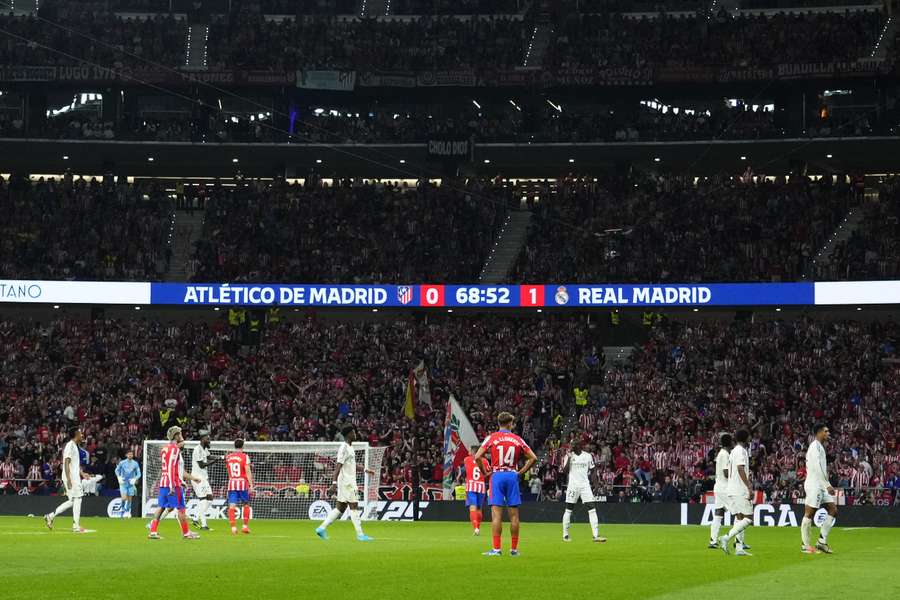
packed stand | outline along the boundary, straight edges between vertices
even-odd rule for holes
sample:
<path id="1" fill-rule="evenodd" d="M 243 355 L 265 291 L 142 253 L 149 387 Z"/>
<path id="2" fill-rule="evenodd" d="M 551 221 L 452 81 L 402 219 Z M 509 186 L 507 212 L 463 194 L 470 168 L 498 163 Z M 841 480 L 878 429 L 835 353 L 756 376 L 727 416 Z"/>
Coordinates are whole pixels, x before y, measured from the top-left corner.
<path id="1" fill-rule="evenodd" d="M 787 321 L 714 321 L 660 322 L 626 364 L 609 370 L 604 383 L 591 388 L 589 405 L 580 414 L 576 433 L 599 465 L 597 492 L 611 501 L 699 501 L 712 487 L 715 476 L 714 458 L 719 434 L 745 428 L 751 432 L 750 455 L 753 486 L 765 493 L 768 502 L 798 503 L 803 497 L 804 459 L 814 423 L 825 422 L 833 433 L 826 447 L 831 479 L 849 505 L 900 502 L 900 392 L 900 372 L 897 347 L 900 328 L 892 321 L 849 322 L 802 319 Z M 560 497 L 559 468 L 569 444 L 552 435 L 548 440 L 549 460 L 541 469 L 544 498 Z"/>
<path id="2" fill-rule="evenodd" d="M 556 43 L 549 47 L 544 67 L 550 69 L 601 67 L 622 67 L 716 65 L 739 67 L 769 66 L 781 63 L 797 63 L 851 60 L 868 56 L 883 28 L 885 17 L 879 12 L 859 12 L 810 14 L 782 13 L 772 16 L 721 16 L 708 20 L 706 16 L 679 17 L 660 15 L 653 18 L 627 18 L 617 14 L 569 16 L 562 25 Z"/>
<path id="3" fill-rule="evenodd" d="M 814 250 L 820 248 L 861 195 L 842 177 L 812 181 L 802 176 L 772 181 L 748 177 L 717 176 L 694 181 L 693 176 L 664 176 L 612 177 L 601 179 L 563 179 L 553 189 L 549 183 L 539 186 L 537 202 L 528 194 L 529 208 L 534 212 L 527 242 L 514 274 L 516 281 L 596 282 L 792 281 L 801 279 L 810 266 Z"/>
<path id="4" fill-rule="evenodd" d="M 381 70 L 425 71 L 451 69 L 509 68 L 521 65 L 532 30 L 520 20 L 501 18 L 475 18 L 468 20 L 445 18 L 422 18 L 410 21 L 387 21 L 365 20 L 341 21 L 310 18 L 277 22 L 246 15 L 236 15 L 231 18 L 214 21 L 209 29 L 208 50 L 210 69 L 239 67 L 275 70 L 316 69 L 347 69 L 362 72 Z"/>
<path id="5" fill-rule="evenodd" d="M 342 181 L 330 187 L 309 181 L 304 186 L 277 181 L 269 185 L 258 182 L 244 182 L 236 187 L 187 188 L 185 194 L 197 197 L 190 202 L 206 209 L 205 227 L 192 267 L 194 281 L 250 281 L 346 283 L 472 282 L 478 277 L 505 217 L 505 206 L 495 199 L 490 183 L 445 181 L 439 187 L 422 181 L 417 188 L 384 183 L 366 184 Z"/>
<path id="6" fill-rule="evenodd" d="M 168 241 L 172 218 L 172 206 L 162 187 L 154 183 L 130 185 L 126 183 L 113 184 L 96 180 L 73 179 L 68 173 L 64 178 L 30 181 L 23 178 L 0 179 L 0 211 L 5 217 L 0 223 L 0 278 L 13 279 L 97 280 L 158 280 L 168 267 L 170 256 Z"/>
<path id="7" fill-rule="evenodd" d="M 144 439 L 160 439 L 167 427 L 178 422 L 194 439 L 200 429 L 209 428 L 216 438 L 285 441 L 334 441 L 341 427 L 352 422 L 370 444 L 390 447 L 383 464 L 382 483 L 411 483 L 411 469 L 420 468 L 423 483 L 440 484 L 445 406 L 448 394 L 452 391 L 466 409 L 480 439 L 494 428 L 496 412 L 509 409 L 520 416 L 521 433 L 529 443 L 539 448 L 566 400 L 560 377 L 567 379 L 593 352 L 584 318 L 536 319 L 485 317 L 451 318 L 447 315 L 425 319 L 349 322 L 314 319 L 285 319 L 268 324 L 260 344 L 248 355 L 236 347 L 234 330 L 224 320 L 213 323 L 165 323 L 137 319 L 92 321 L 61 319 L 43 323 L 0 321 L 0 461 L 8 457 L 16 465 L 40 464 L 47 477 L 44 491 L 54 490 L 67 428 L 75 423 L 83 428 L 91 472 L 107 475 L 105 484 L 115 488 L 114 463 L 130 448 L 140 462 Z M 412 426 L 403 416 L 405 386 L 411 369 L 423 358 L 429 366 L 432 404 L 419 403 L 419 455 L 414 458 Z"/>
<path id="8" fill-rule="evenodd" d="M 877 199 L 867 200 L 861 209 L 863 218 L 858 227 L 847 240 L 837 243 L 830 255 L 817 260 L 817 278 L 822 279 L 853 280 L 890 280 L 900 278 L 900 179 L 891 177 L 880 184 Z"/>
<path id="9" fill-rule="evenodd" d="M 183 65 L 186 34 L 186 23 L 168 16 L 160 15 L 145 19 L 121 18 L 109 13 L 83 11 L 77 6 L 70 6 L 62 3 L 55 9 L 40 13 L 42 18 L 63 25 L 79 34 L 69 34 L 63 29 L 32 16 L 16 16 L 0 14 L 0 27 L 14 34 L 4 36 L 0 45 L 0 64 L 38 66 L 48 65 L 87 66 L 98 65 L 102 67 L 119 69 L 127 67 L 151 68 L 149 61 L 170 68 Z"/>

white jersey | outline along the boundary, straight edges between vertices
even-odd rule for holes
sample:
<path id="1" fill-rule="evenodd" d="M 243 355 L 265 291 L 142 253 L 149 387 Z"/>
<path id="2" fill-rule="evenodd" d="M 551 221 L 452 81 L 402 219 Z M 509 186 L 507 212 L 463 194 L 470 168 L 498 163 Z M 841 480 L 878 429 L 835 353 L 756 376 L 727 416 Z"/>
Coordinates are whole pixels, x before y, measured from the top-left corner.
<path id="1" fill-rule="evenodd" d="M 594 469 L 595 465 L 593 457 L 590 453 L 583 452 L 578 455 L 574 454 L 568 457 L 569 472 L 568 479 L 568 487 L 583 487 L 590 488 L 589 473 Z"/>
<path id="2" fill-rule="evenodd" d="M 746 448 L 738 444 L 731 451 L 729 458 L 729 475 L 726 490 L 727 495 L 732 496 L 746 496 L 749 492 L 748 488 L 741 478 L 738 468 L 740 466 L 744 466 L 744 470 L 748 480 L 750 479 L 749 462 L 749 454 Z"/>
<path id="3" fill-rule="evenodd" d="M 819 441 L 814 439 L 807 450 L 806 457 L 807 474 L 806 479 L 806 485 L 821 489 L 826 489 L 830 486 L 827 474 L 827 466 L 826 453 L 824 447 Z"/>
<path id="4" fill-rule="evenodd" d="M 63 462 L 62 469 L 66 470 L 66 458 L 70 461 L 68 468 L 68 481 L 75 487 L 79 486 L 81 482 L 80 455 L 78 445 L 71 439 L 64 448 L 63 455 Z M 64 474 L 64 485 L 66 481 Z"/>
<path id="5" fill-rule="evenodd" d="M 728 476 L 725 471 L 729 471 L 730 454 L 727 449 L 721 448 L 718 453 L 715 460 L 715 479 L 714 492 L 724 494 L 726 492 L 728 481 Z"/>
<path id="6" fill-rule="evenodd" d="M 338 449 L 336 462 L 342 465 L 341 469 L 338 475 L 338 485 L 356 485 L 356 472 L 355 453 L 350 445 L 342 442 Z"/>
<path id="7" fill-rule="evenodd" d="M 208 473 L 205 467 L 201 468 L 199 464 L 201 462 L 207 463 L 210 455 L 210 450 L 200 445 L 192 451 L 191 470 L 192 475 L 199 477 L 204 480 L 208 480 Z"/>

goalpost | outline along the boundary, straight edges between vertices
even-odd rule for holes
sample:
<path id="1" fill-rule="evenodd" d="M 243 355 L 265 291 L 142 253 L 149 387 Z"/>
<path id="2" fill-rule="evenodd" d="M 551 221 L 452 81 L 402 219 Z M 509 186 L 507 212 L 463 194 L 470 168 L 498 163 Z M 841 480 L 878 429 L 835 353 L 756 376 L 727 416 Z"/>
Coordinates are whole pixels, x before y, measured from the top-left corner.
<path id="1" fill-rule="evenodd" d="M 327 496 L 335 467 L 339 442 L 256 442 L 246 441 L 242 450 L 249 455 L 256 490 L 250 502 L 254 519 L 324 519 L 334 503 L 334 498 Z M 377 504 L 382 462 L 386 448 L 376 447 L 360 442 L 351 445 L 355 452 L 362 518 L 371 520 Z M 158 505 L 158 494 L 161 466 L 160 451 L 168 442 L 160 440 L 145 440 L 143 446 L 142 489 L 142 516 L 152 516 Z M 218 461 L 207 468 L 214 499 L 207 513 L 208 519 L 227 519 L 227 477 L 223 461 Z M 192 451 L 199 446 L 199 441 L 186 441 L 182 453 L 185 471 L 187 513 L 193 518 L 198 518 L 199 500 L 195 495 L 189 480 Z M 210 450 L 212 455 L 221 457 L 234 450 L 233 441 L 211 441 Z M 374 471 L 374 475 L 367 474 L 367 469 Z"/>

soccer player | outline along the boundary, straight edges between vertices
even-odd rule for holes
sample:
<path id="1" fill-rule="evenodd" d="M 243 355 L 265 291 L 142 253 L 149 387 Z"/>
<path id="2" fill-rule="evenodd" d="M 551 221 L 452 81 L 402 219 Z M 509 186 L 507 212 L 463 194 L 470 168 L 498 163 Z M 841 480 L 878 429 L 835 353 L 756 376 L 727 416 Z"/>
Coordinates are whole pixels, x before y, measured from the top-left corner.
<path id="1" fill-rule="evenodd" d="M 67 497 L 67 501 L 58 506 L 54 512 L 45 515 L 45 522 L 47 527 L 52 530 L 54 521 L 57 516 L 72 507 L 73 523 L 72 532 L 77 533 L 86 533 L 80 525 L 80 517 L 83 492 L 81 480 L 90 476 L 81 469 L 79 446 L 82 439 L 82 432 L 80 428 L 75 427 L 69 430 L 70 440 L 63 449 L 62 477 Z"/>
<path id="2" fill-rule="evenodd" d="M 336 488 L 336 495 L 337 507 L 331 510 L 327 517 L 315 531 L 316 535 L 323 540 L 328 540 L 326 529 L 345 512 L 349 506 L 351 520 L 355 529 L 358 541 L 367 542 L 373 539 L 364 533 L 361 526 L 361 520 L 358 507 L 358 489 L 356 477 L 355 453 L 351 447 L 356 438 L 355 429 L 349 425 L 340 430 L 345 440 L 338 449 L 335 469 L 332 484 L 329 490 L 329 496 Z M 369 474 L 374 475 L 374 471 L 366 470 Z"/>
<path id="3" fill-rule="evenodd" d="M 749 441 L 749 433 L 745 428 L 736 432 L 734 438 L 736 443 L 729 455 L 728 478 L 726 489 L 727 500 L 725 505 L 734 518 L 735 522 L 728 534 L 718 538 L 719 546 L 726 554 L 730 554 L 729 545 L 731 540 L 737 537 L 748 527 L 752 524 L 752 517 L 753 511 L 752 504 L 753 490 L 750 482 L 749 461 L 749 454 L 746 447 Z M 735 556 L 751 556 L 743 546 L 742 541 L 738 540 Z"/>
<path id="4" fill-rule="evenodd" d="M 820 423 L 815 425 L 813 432 L 815 437 L 808 448 L 806 456 L 807 475 L 804 483 L 805 497 L 805 512 L 801 523 L 802 553 L 815 554 L 817 550 L 830 555 L 833 551 L 827 541 L 829 533 L 835 523 L 836 510 L 835 491 L 828 479 L 826 455 L 824 443 L 828 441 L 830 434 L 829 428 L 825 425 Z M 819 507 L 824 507 L 828 513 L 820 529 L 820 534 L 814 549 L 810 544 L 810 532 L 813 516 Z"/>
<path id="5" fill-rule="evenodd" d="M 480 527 L 483 517 L 482 508 L 484 504 L 486 492 L 486 481 L 489 471 L 484 460 L 476 461 L 473 456 L 478 452 L 479 446 L 471 446 L 469 455 L 464 460 L 466 479 L 465 485 L 466 495 L 466 506 L 469 510 L 470 522 L 472 523 L 474 536 L 480 536 Z"/>
<path id="6" fill-rule="evenodd" d="M 195 533 L 190 531 L 185 513 L 184 483 L 183 479 L 184 469 L 181 451 L 184 441 L 181 428 L 177 426 L 171 426 L 167 432 L 168 444 L 160 450 L 161 464 L 161 474 L 159 485 L 158 507 L 151 522 L 150 527 L 149 539 L 160 539 L 158 532 L 158 527 L 161 516 L 166 509 L 173 509 L 177 511 L 177 516 L 184 539 L 195 539 L 200 537 Z M 191 475 L 191 480 L 198 480 Z"/>
<path id="7" fill-rule="evenodd" d="M 727 494 L 726 492 L 729 474 L 728 465 L 731 451 L 733 447 L 733 439 L 730 434 L 726 433 L 720 436 L 720 448 L 715 458 L 714 506 L 715 510 L 710 532 L 710 540 L 708 548 L 713 549 L 718 549 L 718 535 L 721 528 L 726 510 Z"/>
<path id="8" fill-rule="evenodd" d="M 503 510 L 505 506 L 509 517 L 511 538 L 511 556 L 517 556 L 520 525 L 519 512 L 521 501 L 518 478 L 528 472 L 536 461 L 536 456 L 526 443 L 517 435 L 511 432 L 515 418 L 511 413 L 503 411 L 498 416 L 499 430 L 488 436 L 474 456 L 475 461 L 480 460 L 489 450 L 491 454 L 491 467 L 493 471 L 490 492 L 490 503 L 492 511 L 492 549 L 483 555 L 488 556 L 500 556 L 503 521 Z M 521 469 L 516 469 L 521 455 L 527 457 Z"/>
<path id="9" fill-rule="evenodd" d="M 125 459 L 120 462 L 117 467 L 115 472 L 119 483 L 122 506 L 120 513 L 121 518 L 131 518 L 132 514 L 132 499 L 136 494 L 136 482 L 140 479 L 141 475 L 140 467 L 134 459 L 134 454 L 132 450 L 127 450 Z"/>
<path id="10" fill-rule="evenodd" d="M 594 542 L 606 542 L 606 538 L 599 536 L 599 525 L 594 496 L 590 481 L 590 475 L 595 468 L 593 456 L 589 453 L 583 452 L 581 441 L 576 439 L 572 443 L 572 453 L 567 454 L 564 462 L 563 469 L 568 475 L 566 491 L 566 506 L 562 520 L 563 532 L 563 541 L 570 541 L 569 533 L 572 513 L 579 498 L 588 508 L 588 515 Z"/>
<path id="11" fill-rule="evenodd" d="M 241 513 L 243 522 L 242 533 L 249 534 L 250 506 L 250 493 L 254 491 L 254 484 L 249 456 L 243 452 L 244 440 L 239 438 L 234 441 L 235 450 L 224 457 L 228 478 L 228 515 L 232 536 L 237 534 L 236 520 L 237 506 L 241 505 Z"/>
<path id="12" fill-rule="evenodd" d="M 191 472 L 192 476 L 199 478 L 199 482 L 193 482 L 192 486 L 195 494 L 200 500 L 199 519 L 193 519 L 191 524 L 204 530 L 209 530 L 207 519 L 207 513 L 213 497 L 208 475 L 207 467 L 222 458 L 211 455 L 209 431 L 200 431 L 201 438 L 199 446 L 192 451 Z"/>

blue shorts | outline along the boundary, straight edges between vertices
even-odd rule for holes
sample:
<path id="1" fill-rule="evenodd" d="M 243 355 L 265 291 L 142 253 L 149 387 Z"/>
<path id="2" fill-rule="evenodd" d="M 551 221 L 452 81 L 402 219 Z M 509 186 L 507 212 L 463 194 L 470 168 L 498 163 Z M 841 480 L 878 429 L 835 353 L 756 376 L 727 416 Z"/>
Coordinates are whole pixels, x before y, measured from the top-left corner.
<path id="1" fill-rule="evenodd" d="M 128 484 L 123 484 L 120 488 L 120 496 L 124 495 L 125 496 L 132 497 L 136 496 L 136 486 Z"/>
<path id="2" fill-rule="evenodd" d="M 245 490 L 240 491 L 229 491 L 227 497 L 227 502 L 229 505 L 246 504 L 250 503 L 250 498 L 249 491 Z"/>
<path id="3" fill-rule="evenodd" d="M 477 492 L 473 492 L 469 491 L 466 495 L 466 507 L 475 506 L 473 507 L 481 508 L 484 504 L 486 494 Z"/>
<path id="4" fill-rule="evenodd" d="M 489 504 L 492 506 L 501 506 L 518 507 L 521 503 L 518 472 L 513 471 L 499 471 L 492 474 L 490 493 L 490 499 Z"/>
<path id="5" fill-rule="evenodd" d="M 171 489 L 167 487 L 161 487 L 159 490 L 159 495 L 158 500 L 159 508 L 165 508 L 182 510 L 185 509 L 184 491 L 183 488 L 175 488 Z"/>

